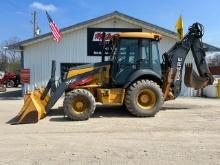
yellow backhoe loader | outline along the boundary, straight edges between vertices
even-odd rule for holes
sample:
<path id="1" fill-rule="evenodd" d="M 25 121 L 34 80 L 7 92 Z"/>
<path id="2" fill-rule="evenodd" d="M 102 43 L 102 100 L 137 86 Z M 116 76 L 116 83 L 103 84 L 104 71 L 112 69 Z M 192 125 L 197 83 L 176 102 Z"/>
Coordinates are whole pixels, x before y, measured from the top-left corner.
<path id="1" fill-rule="evenodd" d="M 188 87 L 192 87 L 196 89 L 202 88 L 213 83 L 213 78 L 209 70 L 205 60 L 205 53 L 201 39 L 203 35 L 203 27 L 200 23 L 195 23 L 190 27 L 188 32 L 181 41 L 177 42 L 173 47 L 164 54 L 162 64 L 160 61 L 160 57 L 158 49 L 158 42 L 162 39 L 160 34 L 140 32 L 128 32 L 115 34 L 112 40 L 107 44 L 111 46 L 110 60 L 105 62 L 105 52 L 102 56 L 102 62 L 91 64 L 83 65 L 71 68 L 65 75 L 64 80 L 58 84 L 55 84 L 55 72 L 56 64 L 54 60 L 52 63 L 52 70 L 51 77 L 45 89 L 38 89 L 30 93 L 25 94 L 24 99 L 24 105 L 22 109 L 11 124 L 16 124 L 35 123 L 46 116 L 60 97 L 65 93 L 65 98 L 63 102 L 63 109 L 66 116 L 73 120 L 87 120 L 94 113 L 96 106 L 96 102 L 100 102 L 104 105 L 125 105 L 129 112 L 136 116 L 143 117 L 150 117 L 155 115 L 160 109 L 164 101 L 174 99 L 181 93 L 182 70 L 186 56 L 191 49 L 198 70 L 199 76 L 192 70 L 192 64 L 186 64 L 186 70 L 185 83 Z M 103 42 L 105 46 L 105 35 L 103 32 Z"/>

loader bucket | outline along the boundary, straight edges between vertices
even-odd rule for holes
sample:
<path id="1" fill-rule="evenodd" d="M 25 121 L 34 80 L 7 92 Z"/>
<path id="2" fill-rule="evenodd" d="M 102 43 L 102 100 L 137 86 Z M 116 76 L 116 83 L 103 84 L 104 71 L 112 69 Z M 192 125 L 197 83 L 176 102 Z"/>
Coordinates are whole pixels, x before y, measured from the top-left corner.
<path id="1" fill-rule="evenodd" d="M 193 70 L 192 65 L 193 64 L 186 64 L 185 67 L 185 72 L 184 81 L 186 86 L 189 87 L 196 89 L 204 88 L 205 87 L 209 84 L 209 80 L 207 78 L 203 77 L 201 77 Z"/>
<path id="2" fill-rule="evenodd" d="M 34 123 L 38 122 L 38 121 L 46 116 L 46 107 L 51 97 L 47 96 L 42 100 L 41 101 L 42 92 L 43 94 L 42 90 L 36 90 L 28 94 L 25 94 L 24 99 L 24 104 L 21 110 L 15 118 L 10 121 L 11 124 L 23 124 Z"/>

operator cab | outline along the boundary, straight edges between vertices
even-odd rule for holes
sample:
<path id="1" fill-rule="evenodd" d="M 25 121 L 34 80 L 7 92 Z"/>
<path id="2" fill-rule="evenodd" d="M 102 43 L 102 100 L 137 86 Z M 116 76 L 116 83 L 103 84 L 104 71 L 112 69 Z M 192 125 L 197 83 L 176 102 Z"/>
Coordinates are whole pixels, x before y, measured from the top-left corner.
<path id="1" fill-rule="evenodd" d="M 125 32 L 123 33 L 115 34 L 113 37 L 113 47 L 111 57 L 112 65 L 111 76 L 113 84 L 118 85 L 122 85 L 126 83 L 126 82 L 132 74 L 134 74 L 138 72 L 142 72 L 142 74 L 149 74 L 149 71 L 152 71 L 161 76 L 161 69 L 160 58 L 158 48 L 158 42 L 161 38 L 161 35 L 152 33 L 140 32 Z"/>

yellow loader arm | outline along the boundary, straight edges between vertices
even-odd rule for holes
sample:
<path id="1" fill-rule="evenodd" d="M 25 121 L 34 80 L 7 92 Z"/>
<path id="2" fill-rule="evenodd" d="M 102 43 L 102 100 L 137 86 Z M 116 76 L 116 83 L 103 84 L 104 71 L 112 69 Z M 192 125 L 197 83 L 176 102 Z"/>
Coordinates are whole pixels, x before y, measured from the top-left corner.
<path id="1" fill-rule="evenodd" d="M 54 60 L 52 63 L 52 67 L 51 78 L 48 83 L 45 89 L 37 89 L 30 93 L 25 94 L 24 99 L 24 104 L 21 110 L 16 117 L 9 121 L 9 123 L 14 124 L 20 124 L 35 123 L 42 119 L 49 113 L 50 109 L 54 106 L 57 101 L 62 95 L 68 87 L 70 85 L 76 83 L 78 83 L 99 72 L 102 68 L 94 68 L 94 70 L 88 71 L 88 72 L 73 76 L 66 79 L 56 87 L 55 82 L 55 66 L 56 64 Z M 51 94 L 50 93 L 51 96 L 48 95 L 49 90 Z"/>

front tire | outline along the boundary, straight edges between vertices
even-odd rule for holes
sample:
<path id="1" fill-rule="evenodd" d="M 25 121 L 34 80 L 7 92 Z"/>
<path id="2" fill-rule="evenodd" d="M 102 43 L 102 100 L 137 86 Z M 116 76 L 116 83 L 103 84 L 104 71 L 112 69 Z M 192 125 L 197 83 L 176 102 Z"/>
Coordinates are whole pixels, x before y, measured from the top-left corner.
<path id="1" fill-rule="evenodd" d="M 96 107 L 95 100 L 94 96 L 88 90 L 82 89 L 75 89 L 67 94 L 65 98 L 63 103 L 64 111 L 65 115 L 66 115 L 72 120 L 79 120 L 77 121 L 84 120 L 88 120 L 92 114 L 93 114 Z"/>
<path id="2" fill-rule="evenodd" d="M 125 99 L 125 104 L 129 112 L 134 115 L 140 117 L 152 117 L 159 111 L 163 104 L 163 94 L 161 89 L 158 84 L 152 81 L 146 80 L 139 80 L 135 82 L 127 89 Z"/>

